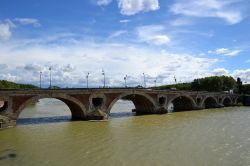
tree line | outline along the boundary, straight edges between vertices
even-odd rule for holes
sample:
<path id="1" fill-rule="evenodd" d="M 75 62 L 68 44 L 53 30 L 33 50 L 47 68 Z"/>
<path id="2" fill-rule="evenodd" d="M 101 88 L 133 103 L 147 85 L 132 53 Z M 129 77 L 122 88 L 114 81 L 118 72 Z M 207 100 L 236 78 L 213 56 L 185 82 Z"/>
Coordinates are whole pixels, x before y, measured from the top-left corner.
<path id="1" fill-rule="evenodd" d="M 233 77 L 229 76 L 210 76 L 212 77 L 208 77 L 195 79 L 190 83 L 183 83 L 168 85 L 164 85 L 157 87 L 153 88 L 153 89 L 157 89 L 161 90 L 168 89 L 189 90 L 196 91 L 202 91 L 217 92 L 228 91 L 232 90 L 236 93 L 239 93 L 250 94 L 250 84 L 243 85 L 241 79 L 239 78 L 238 77 L 236 81 Z"/>
<path id="2" fill-rule="evenodd" d="M 4 80 L 0 80 L 0 89 L 36 89 L 39 87 L 29 84 L 21 84 L 8 81 Z"/>
<path id="3" fill-rule="evenodd" d="M 164 85 L 156 87 L 152 87 L 152 89 L 164 90 L 165 89 L 189 90 L 196 91 L 202 91 L 217 92 L 233 90 L 235 93 L 246 94 L 250 94 L 250 84 L 247 84 L 243 85 L 241 79 L 237 77 L 237 80 L 230 76 L 210 76 L 212 77 L 207 77 L 203 78 L 195 79 L 190 83 L 183 83 L 168 85 Z M 21 84 L 8 81 L 4 80 L 0 80 L 0 89 L 35 89 L 40 88 L 34 85 L 28 84 Z"/>

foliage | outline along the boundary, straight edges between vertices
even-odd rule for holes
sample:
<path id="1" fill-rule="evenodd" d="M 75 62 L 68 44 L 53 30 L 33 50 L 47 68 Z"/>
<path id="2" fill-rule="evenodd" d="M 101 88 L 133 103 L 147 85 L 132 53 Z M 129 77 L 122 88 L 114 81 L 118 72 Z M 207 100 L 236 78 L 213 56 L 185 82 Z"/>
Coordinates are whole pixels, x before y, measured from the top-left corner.
<path id="1" fill-rule="evenodd" d="M 165 85 L 154 88 L 152 89 L 157 89 L 161 90 L 166 89 L 173 89 L 184 90 L 203 91 L 210 91 L 214 92 L 223 91 L 228 91 L 232 89 L 236 89 L 237 87 L 236 81 L 235 81 L 233 77 L 225 76 L 210 76 L 212 77 L 208 77 L 197 79 L 190 83 L 183 83 L 171 85 Z"/>
<path id="2" fill-rule="evenodd" d="M 191 90 L 191 83 L 178 83 L 180 84 L 168 85 L 163 85 L 152 89 L 162 90 L 167 89 L 171 89 L 186 90 Z"/>
<path id="3" fill-rule="evenodd" d="M 4 80 L 0 80 L 0 89 L 37 89 L 38 87 L 33 85 L 27 84 L 20 84 Z"/>
<path id="4" fill-rule="evenodd" d="M 242 85 L 242 92 L 245 94 L 249 94 L 250 96 L 250 84 L 244 84 L 246 85 Z"/>
<path id="5" fill-rule="evenodd" d="M 58 86 L 51 86 L 53 87 L 48 87 L 48 89 L 60 89 L 60 87 Z"/>
<path id="6" fill-rule="evenodd" d="M 231 89 L 235 89 L 236 87 L 236 80 L 235 82 L 234 78 L 226 76 L 210 76 L 212 77 L 207 77 L 199 79 L 195 79 L 191 84 L 191 89 L 194 90 L 198 91 L 202 90 L 207 91 L 215 91 L 213 92 L 220 91 L 229 91 Z"/>

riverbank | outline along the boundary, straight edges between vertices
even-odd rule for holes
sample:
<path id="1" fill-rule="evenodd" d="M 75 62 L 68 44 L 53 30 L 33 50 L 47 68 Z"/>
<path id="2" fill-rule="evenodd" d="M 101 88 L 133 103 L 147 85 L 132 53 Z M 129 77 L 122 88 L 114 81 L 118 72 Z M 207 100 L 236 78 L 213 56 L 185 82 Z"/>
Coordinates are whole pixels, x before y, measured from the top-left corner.
<path id="1" fill-rule="evenodd" d="M 16 124 L 16 122 L 12 120 L 7 117 L 1 116 L 0 114 L 0 130 L 10 128 L 15 126 Z"/>

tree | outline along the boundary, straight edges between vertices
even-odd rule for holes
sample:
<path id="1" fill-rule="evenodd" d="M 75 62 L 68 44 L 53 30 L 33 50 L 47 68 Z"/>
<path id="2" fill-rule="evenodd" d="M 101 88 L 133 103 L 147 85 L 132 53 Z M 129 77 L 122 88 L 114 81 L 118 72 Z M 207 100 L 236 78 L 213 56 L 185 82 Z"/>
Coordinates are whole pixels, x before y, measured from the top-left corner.
<path id="1" fill-rule="evenodd" d="M 236 87 L 236 82 L 233 77 L 222 76 L 223 82 L 223 90 L 225 91 L 229 91 L 229 90 L 237 88 Z"/>
<path id="2" fill-rule="evenodd" d="M 39 87 L 33 85 L 27 84 L 20 84 L 4 80 L 0 80 L 0 89 L 18 89 L 22 88 L 31 89 L 35 89 Z"/>
<path id="3" fill-rule="evenodd" d="M 192 90 L 198 91 L 202 90 L 207 91 L 229 91 L 230 89 L 234 89 L 236 86 L 236 82 L 232 77 L 224 76 L 210 76 L 212 77 L 208 77 L 197 79 L 195 79 L 191 84 Z"/>

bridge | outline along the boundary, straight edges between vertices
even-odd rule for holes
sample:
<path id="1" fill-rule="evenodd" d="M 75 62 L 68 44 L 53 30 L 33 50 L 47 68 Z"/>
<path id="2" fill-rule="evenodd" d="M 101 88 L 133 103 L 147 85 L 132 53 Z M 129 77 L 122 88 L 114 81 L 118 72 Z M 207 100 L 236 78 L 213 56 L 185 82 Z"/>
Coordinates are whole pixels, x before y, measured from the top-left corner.
<path id="1" fill-rule="evenodd" d="M 70 108 L 72 119 L 81 120 L 101 120 L 108 119 L 110 111 L 115 103 L 120 99 L 132 101 L 135 107 L 136 108 L 132 111 L 138 114 L 162 114 L 170 112 L 169 105 L 173 104 L 173 112 L 182 111 L 203 109 L 206 108 L 217 108 L 227 106 L 229 106 L 238 102 L 239 95 L 226 93 L 219 93 L 203 92 L 189 91 L 167 90 L 157 90 L 133 88 L 120 89 L 104 88 L 97 89 L 30 89 L 8 90 L 0 90 L 0 115 L 9 118 L 15 123 L 23 109 L 28 105 L 44 98 L 54 98 L 62 101 Z"/>

